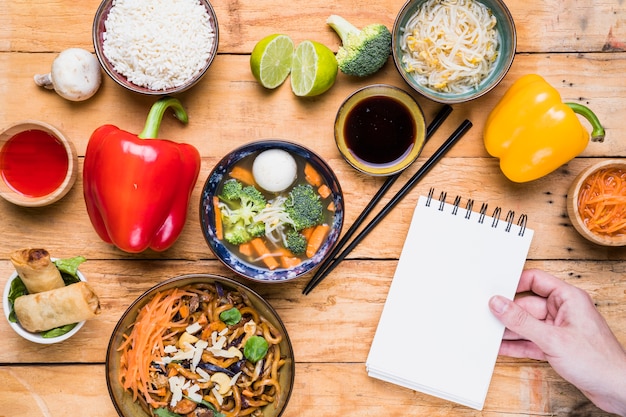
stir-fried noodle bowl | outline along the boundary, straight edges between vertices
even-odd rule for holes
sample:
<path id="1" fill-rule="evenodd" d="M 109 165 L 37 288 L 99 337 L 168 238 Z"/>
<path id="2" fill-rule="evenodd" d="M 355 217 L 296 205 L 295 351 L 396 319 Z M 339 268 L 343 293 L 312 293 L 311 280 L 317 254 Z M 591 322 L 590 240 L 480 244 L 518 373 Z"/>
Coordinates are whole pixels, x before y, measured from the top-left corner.
<path id="1" fill-rule="evenodd" d="M 114 330 L 107 352 L 107 382 L 112 400 L 121 417 L 168 416 L 225 416 L 280 416 L 290 396 L 294 374 L 293 350 L 284 326 L 272 307 L 256 293 L 233 280 L 212 275 L 185 275 L 161 283 L 142 295 L 124 314 Z"/>

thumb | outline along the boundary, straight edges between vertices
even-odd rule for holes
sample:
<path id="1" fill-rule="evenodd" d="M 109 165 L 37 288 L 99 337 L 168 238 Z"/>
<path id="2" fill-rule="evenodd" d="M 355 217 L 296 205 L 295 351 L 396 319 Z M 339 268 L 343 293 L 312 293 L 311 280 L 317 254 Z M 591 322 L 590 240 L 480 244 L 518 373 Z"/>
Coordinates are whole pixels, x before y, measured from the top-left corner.
<path id="1" fill-rule="evenodd" d="M 545 324 L 535 318 L 525 310 L 512 301 L 502 296 L 496 295 L 489 300 L 489 307 L 492 313 L 510 330 L 516 333 L 522 337 L 533 342 L 538 345 L 541 345 L 540 341 L 546 337 L 547 333 L 545 328 Z"/>

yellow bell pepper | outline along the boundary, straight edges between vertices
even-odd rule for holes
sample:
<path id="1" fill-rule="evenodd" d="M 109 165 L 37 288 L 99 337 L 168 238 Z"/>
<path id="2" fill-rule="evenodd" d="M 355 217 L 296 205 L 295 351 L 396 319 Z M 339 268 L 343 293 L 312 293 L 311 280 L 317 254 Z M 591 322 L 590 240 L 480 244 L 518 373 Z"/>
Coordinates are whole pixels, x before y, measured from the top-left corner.
<path id="1" fill-rule="evenodd" d="M 489 154 L 500 159 L 500 168 L 507 178 L 515 182 L 525 182 L 534 180 L 549 174 L 581 153 L 586 147 L 589 141 L 589 133 L 582 125 L 577 114 L 587 119 L 593 128 L 591 136 L 591 141 L 603 141 L 605 133 L 598 119 L 590 109 L 577 103 L 563 103 L 558 91 L 537 74 L 529 74 L 518 79 L 509 89 L 488 116 L 484 131 L 484 145 Z"/>

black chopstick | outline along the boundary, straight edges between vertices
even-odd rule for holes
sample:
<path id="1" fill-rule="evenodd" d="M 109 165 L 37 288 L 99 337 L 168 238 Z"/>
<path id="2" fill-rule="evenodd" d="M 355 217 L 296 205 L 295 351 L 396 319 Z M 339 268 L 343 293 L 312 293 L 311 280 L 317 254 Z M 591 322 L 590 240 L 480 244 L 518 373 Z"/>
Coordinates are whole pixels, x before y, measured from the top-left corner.
<path id="1" fill-rule="evenodd" d="M 338 265 L 374 228 L 408 193 L 452 147 L 453 145 L 457 143 L 472 126 L 472 124 L 469 120 L 465 120 L 427 161 L 420 168 L 381 210 L 341 253 L 327 267 L 320 275 L 310 281 L 304 289 L 303 294 L 307 295 L 331 272 L 335 269 Z"/>
<path id="2" fill-rule="evenodd" d="M 333 262 L 333 258 L 337 255 L 364 221 L 379 201 L 400 176 L 402 174 L 398 173 L 388 177 L 380 188 L 360 214 L 339 242 L 335 246 L 324 261 L 319 267 L 316 272 L 303 291 L 303 294 L 307 292 L 310 285 L 318 279 L 320 275 L 324 274 L 327 267 Z M 425 142 L 427 142 L 448 117 L 452 111 L 452 107 L 446 103 L 438 112 L 426 129 Z"/>

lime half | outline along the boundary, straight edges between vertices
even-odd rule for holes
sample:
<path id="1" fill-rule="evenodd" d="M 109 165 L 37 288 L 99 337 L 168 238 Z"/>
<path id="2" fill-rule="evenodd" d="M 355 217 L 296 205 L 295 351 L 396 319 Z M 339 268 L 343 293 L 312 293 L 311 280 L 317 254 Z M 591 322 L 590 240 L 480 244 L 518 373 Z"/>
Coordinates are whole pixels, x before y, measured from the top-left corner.
<path id="1" fill-rule="evenodd" d="M 291 70 L 294 50 L 294 44 L 290 37 L 280 34 L 273 34 L 262 39 L 255 45 L 250 58 L 250 65 L 252 73 L 259 83 L 266 88 L 271 89 L 278 87 L 285 81 Z"/>
<path id="2" fill-rule="evenodd" d="M 329 89 L 334 84 L 338 70 L 338 64 L 334 54 L 329 48 L 322 44 L 314 41 L 307 40 L 300 43 L 294 51 L 291 73 L 291 85 L 294 94 L 298 96 L 315 96 L 321 94 Z"/>

